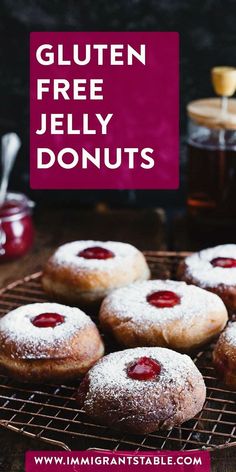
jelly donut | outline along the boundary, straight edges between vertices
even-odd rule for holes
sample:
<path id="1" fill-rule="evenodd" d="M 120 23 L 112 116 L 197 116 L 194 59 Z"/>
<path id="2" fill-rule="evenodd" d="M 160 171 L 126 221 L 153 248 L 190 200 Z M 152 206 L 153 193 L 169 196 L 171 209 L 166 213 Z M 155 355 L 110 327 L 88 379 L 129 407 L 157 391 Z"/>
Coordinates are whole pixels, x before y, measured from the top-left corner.
<path id="1" fill-rule="evenodd" d="M 19 307 L 8 313 L 0 319 L 0 366 L 6 374 L 19 381 L 26 381 L 34 383 L 43 382 L 65 382 L 85 373 L 104 353 L 104 346 L 96 326 L 88 316 L 77 308 L 69 307 L 54 303 L 36 303 Z"/>
<path id="2" fill-rule="evenodd" d="M 226 244 L 203 250 L 188 256 L 180 266 L 179 273 L 180 278 L 188 283 L 197 285 L 205 289 L 213 292 L 220 296 L 228 309 L 232 310 L 236 309 L 236 244 Z"/>
<path id="3" fill-rule="evenodd" d="M 216 368 L 218 372 L 223 379 L 225 384 L 231 388 L 236 390 L 236 322 L 230 322 L 224 332 L 221 335 L 214 349 L 213 354 L 213 361 Z"/>
<path id="4" fill-rule="evenodd" d="M 78 241 L 66 244 L 58 248 L 49 260 L 44 270 L 42 280 L 43 286 L 46 292 L 51 296 L 71 304 L 76 304 L 84 306 L 92 304 L 98 305 L 108 293 L 115 288 L 129 284 L 135 281 L 149 279 L 150 272 L 143 254 L 133 246 L 129 244 L 117 242 L 90 241 Z"/>
<path id="5" fill-rule="evenodd" d="M 167 347 L 184 352 L 194 349 L 210 340 L 222 331 L 227 321 L 227 311 L 221 299 L 216 295 L 194 286 L 188 285 L 184 282 L 179 282 L 168 280 L 151 280 L 133 284 L 113 291 L 102 303 L 99 316 L 102 329 L 113 336 L 118 343 L 126 347 L 151 346 Z"/>
<path id="6" fill-rule="evenodd" d="M 80 407 L 91 417 L 98 422 L 123 431 L 138 434 L 144 434 L 152 432 L 158 429 L 168 429 L 179 425 L 195 416 L 203 407 L 206 395 L 206 390 L 203 377 L 189 356 L 181 354 L 165 348 L 147 348 L 130 349 L 110 354 L 102 358 L 85 376 L 78 390 L 77 399 Z"/>

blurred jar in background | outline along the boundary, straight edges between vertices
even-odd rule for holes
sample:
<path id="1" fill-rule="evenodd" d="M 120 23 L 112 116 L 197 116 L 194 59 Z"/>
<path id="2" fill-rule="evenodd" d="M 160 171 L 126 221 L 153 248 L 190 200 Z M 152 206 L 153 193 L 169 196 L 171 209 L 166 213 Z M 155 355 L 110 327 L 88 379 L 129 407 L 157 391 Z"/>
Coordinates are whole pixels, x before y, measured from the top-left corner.
<path id="1" fill-rule="evenodd" d="M 196 218 L 209 218 L 220 223 L 236 217 L 236 99 L 229 99 L 227 105 L 227 111 L 222 113 L 222 99 L 218 98 L 210 98 L 190 102 L 187 109 L 189 119 L 188 136 L 188 191 L 187 202 L 189 214 Z"/>
<path id="2" fill-rule="evenodd" d="M 34 236 L 34 231 L 32 219 L 32 208 L 34 207 L 34 203 L 28 199 L 25 195 L 18 193 L 8 193 L 5 203 L 0 209 L 0 262 L 10 261 L 22 256 L 31 248 Z"/>

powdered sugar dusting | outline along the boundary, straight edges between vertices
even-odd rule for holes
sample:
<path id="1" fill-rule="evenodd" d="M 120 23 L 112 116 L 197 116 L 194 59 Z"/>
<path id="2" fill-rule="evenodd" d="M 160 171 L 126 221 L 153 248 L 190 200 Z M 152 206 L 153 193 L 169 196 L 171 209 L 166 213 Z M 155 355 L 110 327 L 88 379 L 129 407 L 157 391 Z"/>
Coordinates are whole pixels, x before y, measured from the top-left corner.
<path id="1" fill-rule="evenodd" d="M 187 257 L 185 261 L 187 269 L 187 273 L 192 277 L 203 287 L 215 287 L 219 285 L 225 285 L 232 286 L 236 285 L 236 267 L 229 268 L 215 267 L 211 264 L 212 260 L 219 257 L 225 257 L 232 258 L 236 259 L 236 244 L 227 244 L 225 245 L 220 245 L 212 248 L 206 249 Z"/>
<path id="2" fill-rule="evenodd" d="M 225 339 L 231 346 L 236 347 L 236 322 L 230 322 L 227 327 L 223 334 L 223 335 Z"/>
<path id="3" fill-rule="evenodd" d="M 137 282 L 126 287 L 115 290 L 105 299 L 102 305 L 101 311 L 111 312 L 121 319 L 129 319 L 136 323 L 142 331 L 142 327 L 162 325 L 169 321 L 182 319 L 185 324 L 192 324 L 193 319 L 200 317 L 205 317 L 209 311 L 218 310 L 225 310 L 223 302 L 217 295 L 192 285 L 188 285 L 184 282 L 180 282 L 169 280 L 150 280 L 152 281 Z M 160 290 L 170 290 L 177 294 L 180 298 L 180 303 L 170 308 L 158 308 L 147 302 L 147 295 Z"/>
<path id="4" fill-rule="evenodd" d="M 193 375 L 201 376 L 198 370 L 189 356 L 180 354 L 169 349 L 144 347 L 140 348 L 130 349 L 113 353 L 106 356 L 97 363 L 89 372 L 90 386 L 89 396 L 86 399 L 86 403 L 92 398 L 96 397 L 96 392 L 103 392 L 106 396 L 111 391 L 113 397 L 121 391 L 132 392 L 135 398 L 135 393 L 144 391 L 143 393 L 150 391 L 151 388 L 158 384 L 159 388 L 165 390 L 166 387 L 171 385 L 171 388 L 177 388 L 182 389 Z M 142 381 L 131 379 L 127 374 L 127 368 L 129 364 L 144 356 L 149 357 L 159 363 L 161 367 L 161 372 L 155 379 Z"/>
<path id="5" fill-rule="evenodd" d="M 73 268 L 75 270 L 102 270 L 107 272 L 116 270 L 117 268 L 126 266 L 127 267 L 134 264 L 135 257 L 139 251 L 132 245 L 125 243 L 110 241 L 103 242 L 91 240 L 82 240 L 65 244 L 59 247 L 54 254 L 51 259 L 53 263 L 59 266 L 65 266 Z M 78 253 L 83 250 L 93 246 L 98 246 L 109 250 L 114 253 L 115 257 L 107 259 L 87 259 L 78 256 Z"/>
<path id="6" fill-rule="evenodd" d="M 79 309 L 70 307 L 55 303 L 35 303 L 22 306 L 10 312 L 0 319 L 0 337 L 5 343 L 13 341 L 19 346 L 19 351 L 24 350 L 24 355 L 19 357 L 28 359 L 33 358 L 47 358 L 49 349 L 55 349 L 68 340 L 77 332 L 93 322 L 86 314 Z M 43 313 L 57 313 L 62 315 L 65 319 L 65 321 L 53 328 L 49 327 L 45 328 L 39 328 L 33 325 L 32 320 L 38 315 Z M 18 357 L 17 351 L 14 356 Z M 68 342 L 68 351 L 70 347 Z"/>

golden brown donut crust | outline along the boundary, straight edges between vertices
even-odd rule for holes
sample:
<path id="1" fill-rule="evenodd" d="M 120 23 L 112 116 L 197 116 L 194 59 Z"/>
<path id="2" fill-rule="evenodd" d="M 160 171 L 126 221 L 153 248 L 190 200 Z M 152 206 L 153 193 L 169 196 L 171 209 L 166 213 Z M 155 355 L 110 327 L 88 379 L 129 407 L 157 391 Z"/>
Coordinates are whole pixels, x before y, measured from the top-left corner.
<path id="1" fill-rule="evenodd" d="M 42 341 L 43 347 L 40 348 L 40 331 L 46 328 L 38 328 L 39 338 L 38 342 L 30 342 L 28 338 L 21 335 L 15 336 L 10 330 L 6 329 L 7 323 L 2 327 L 2 320 L 0 320 L 0 367 L 6 374 L 18 381 L 23 382 L 39 383 L 46 382 L 52 383 L 57 382 L 65 382 L 77 378 L 89 370 L 89 369 L 104 353 L 104 346 L 96 325 L 84 314 L 83 314 L 86 319 L 82 324 L 82 326 L 71 330 L 68 336 L 55 338 L 55 342 L 51 341 L 44 344 L 44 338 Z M 61 305 L 55 304 L 43 303 L 39 304 L 26 305 L 28 307 L 37 305 L 42 307 L 42 313 L 52 307 L 53 312 L 59 311 Z M 21 311 L 17 313 L 21 318 L 22 310 L 26 307 L 20 307 Z M 70 310 L 78 310 L 77 316 L 80 316 L 81 311 L 77 309 Z M 22 317 L 22 324 L 24 324 L 24 317 Z"/>
<path id="2" fill-rule="evenodd" d="M 42 284 L 44 289 L 50 296 L 62 301 L 68 302 L 70 304 L 79 304 L 83 305 L 98 304 L 115 288 L 129 284 L 137 280 L 147 280 L 150 276 L 150 272 L 147 264 L 145 258 L 142 253 L 132 246 L 121 243 L 115 243 L 111 242 L 111 244 L 116 244 L 133 248 L 130 256 L 127 250 L 128 259 L 118 260 L 117 266 L 114 262 L 107 261 L 108 271 L 105 264 L 101 264 L 101 267 L 91 268 L 89 265 L 80 267 L 79 262 L 77 266 L 67 263 L 58 264 L 56 253 L 49 259 L 44 269 L 42 277 Z M 107 244 L 109 248 L 109 243 L 104 243 L 88 241 L 87 246 L 92 246 L 92 244 Z M 87 241 L 83 241 L 85 248 Z M 68 246 L 68 250 L 70 250 L 70 243 Z"/>
<path id="3" fill-rule="evenodd" d="M 225 384 L 232 389 L 236 390 L 236 322 L 231 322 L 227 327 L 220 337 L 214 349 L 213 354 L 213 362 L 220 376 Z"/>
<path id="4" fill-rule="evenodd" d="M 226 306 L 230 311 L 234 311 L 236 308 L 236 267 L 230 266 L 215 265 L 215 261 L 218 259 L 231 259 L 236 260 L 236 244 L 223 244 L 193 253 L 187 257 L 185 259 L 180 265 L 178 269 L 178 275 L 180 279 L 185 281 L 190 284 L 193 284 L 212 292 L 221 297 Z"/>
<path id="5" fill-rule="evenodd" d="M 87 414 L 100 423 L 121 431 L 136 434 L 146 434 L 159 429 L 168 429 L 179 425 L 195 416 L 202 409 L 206 395 L 206 389 L 202 376 L 189 357 L 164 348 L 136 348 L 110 354 L 99 361 L 86 375 L 79 389 L 77 398 L 79 405 Z M 162 370 L 160 376 L 152 381 L 141 381 L 128 378 L 126 372 L 128 365 L 137 359 L 146 356 L 159 362 Z"/>
<path id="6" fill-rule="evenodd" d="M 104 332 L 109 334 L 121 345 L 126 347 L 153 346 L 167 347 L 182 352 L 189 352 L 210 341 L 222 331 L 228 320 L 227 310 L 220 299 L 197 287 L 189 286 L 182 282 L 154 280 L 131 285 L 113 292 L 102 303 L 99 315 L 100 325 Z M 170 308 L 166 309 L 160 309 L 150 306 L 146 301 L 146 295 L 157 290 L 170 290 L 183 295 L 180 307 L 176 307 L 176 311 Z M 138 300 L 138 304 L 133 302 L 134 293 Z M 184 303 L 184 297 L 189 297 L 189 301 Z M 131 302 L 127 302 L 131 297 Z"/>
<path id="7" fill-rule="evenodd" d="M 188 284 L 192 284 L 203 288 L 217 295 L 222 299 L 228 310 L 233 311 L 236 309 L 236 286 L 227 286 L 222 283 L 214 287 L 204 284 L 204 286 L 201 285 L 198 280 L 191 276 L 192 275 L 188 272 L 188 268 L 185 262 L 183 262 L 179 265 L 178 272 L 178 278 L 184 281 Z"/>

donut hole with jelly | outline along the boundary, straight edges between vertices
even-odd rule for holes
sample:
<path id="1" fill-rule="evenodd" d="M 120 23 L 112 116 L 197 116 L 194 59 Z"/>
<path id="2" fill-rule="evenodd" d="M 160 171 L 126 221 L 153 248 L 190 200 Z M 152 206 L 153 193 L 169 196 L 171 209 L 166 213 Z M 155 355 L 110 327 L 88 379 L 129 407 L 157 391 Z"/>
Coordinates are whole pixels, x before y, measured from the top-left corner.
<path id="1" fill-rule="evenodd" d="M 54 328 L 59 325 L 63 323 L 64 323 L 65 319 L 64 316 L 61 315 L 56 313 L 43 313 L 38 315 L 31 321 L 34 326 L 40 328 L 46 328 L 51 327 L 49 328 Z"/>
<path id="2" fill-rule="evenodd" d="M 128 377 L 132 378 L 132 379 L 145 381 L 146 380 L 153 380 L 159 375 L 161 371 L 161 367 L 159 363 L 153 359 L 145 356 L 138 359 L 129 365 L 127 369 L 127 373 Z"/>
<path id="3" fill-rule="evenodd" d="M 115 256 L 113 252 L 105 248 L 104 248 L 97 246 L 93 246 L 95 247 L 90 247 L 83 250 L 78 253 L 78 256 L 87 259 L 95 259 L 104 260 L 112 258 L 116 257 Z"/>
<path id="4" fill-rule="evenodd" d="M 158 308 L 171 308 L 175 306 L 176 305 L 180 304 L 180 297 L 174 292 L 166 290 L 160 290 L 162 291 L 157 291 L 150 294 L 146 298 L 148 303 Z"/>
<path id="5" fill-rule="evenodd" d="M 211 260 L 211 263 L 213 267 L 228 268 L 236 268 L 236 259 L 232 258 L 224 257 L 218 257 Z"/>

